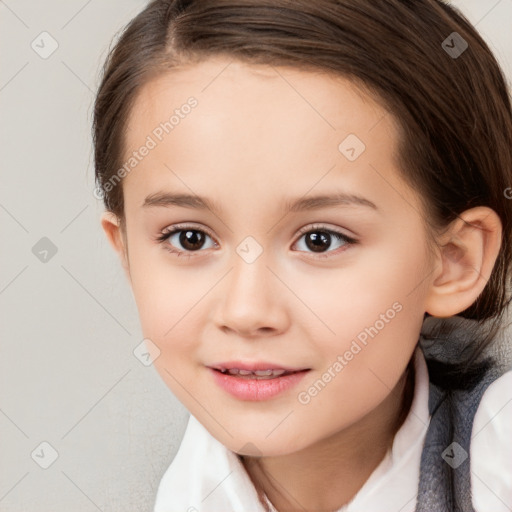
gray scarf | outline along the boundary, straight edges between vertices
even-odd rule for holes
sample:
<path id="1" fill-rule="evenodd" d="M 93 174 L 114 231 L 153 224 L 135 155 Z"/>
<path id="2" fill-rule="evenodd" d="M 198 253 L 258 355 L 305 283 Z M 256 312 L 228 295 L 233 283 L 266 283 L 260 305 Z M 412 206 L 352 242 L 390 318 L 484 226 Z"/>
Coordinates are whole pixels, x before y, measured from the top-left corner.
<path id="1" fill-rule="evenodd" d="M 471 493 L 470 448 L 471 436 L 474 417 L 482 396 L 489 385 L 506 371 L 511 369 L 510 343 L 507 343 L 506 335 L 501 339 L 495 338 L 495 342 L 472 367 L 451 377 L 443 377 L 450 365 L 459 362 L 470 345 L 483 336 L 486 328 L 478 325 L 476 321 L 455 317 L 444 319 L 430 317 L 425 320 L 420 337 L 420 346 L 426 358 L 430 376 L 429 407 L 431 419 L 427 432 L 421 458 L 420 475 L 416 508 L 416 512 L 474 512 Z"/>

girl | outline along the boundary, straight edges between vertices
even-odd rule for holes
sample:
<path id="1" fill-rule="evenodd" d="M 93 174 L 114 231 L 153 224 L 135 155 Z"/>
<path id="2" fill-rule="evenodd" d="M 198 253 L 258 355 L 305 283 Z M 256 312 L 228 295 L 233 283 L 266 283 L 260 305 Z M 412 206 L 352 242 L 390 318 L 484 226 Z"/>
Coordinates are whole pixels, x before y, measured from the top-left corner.
<path id="1" fill-rule="evenodd" d="M 503 75 L 488 46 L 460 13 L 438 0 L 153 0 L 127 27 L 107 59 L 95 104 L 94 127 L 96 177 L 106 208 L 101 224 L 121 261 L 132 288 L 146 342 L 160 376 L 191 414 L 180 449 L 160 482 L 155 512 L 348 511 L 463 511 L 494 512 L 512 509 L 512 374 L 503 333 L 510 296 L 512 236 L 512 110 Z"/>

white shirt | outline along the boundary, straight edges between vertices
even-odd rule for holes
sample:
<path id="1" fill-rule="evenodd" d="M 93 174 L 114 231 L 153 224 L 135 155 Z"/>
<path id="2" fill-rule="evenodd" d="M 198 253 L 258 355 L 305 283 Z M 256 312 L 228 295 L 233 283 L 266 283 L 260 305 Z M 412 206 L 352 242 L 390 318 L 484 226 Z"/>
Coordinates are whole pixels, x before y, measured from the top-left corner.
<path id="1" fill-rule="evenodd" d="M 212 436 L 195 417 L 191 415 L 180 447 L 173 461 L 162 477 L 157 493 L 154 512 L 264 512 L 254 487 L 244 467 L 235 454 Z M 430 418 L 428 410 L 429 384 L 428 371 L 422 351 L 418 347 L 414 353 L 415 383 L 413 399 L 409 413 L 393 440 L 392 446 L 382 461 L 350 502 L 337 512 L 415 512 L 422 449 Z M 509 371 L 491 384 L 484 394 L 474 419 L 470 458 L 472 475 L 473 503 L 476 512 L 506 512 L 512 510 L 512 371 Z M 267 500 L 271 510 L 276 511 L 272 504 Z"/>

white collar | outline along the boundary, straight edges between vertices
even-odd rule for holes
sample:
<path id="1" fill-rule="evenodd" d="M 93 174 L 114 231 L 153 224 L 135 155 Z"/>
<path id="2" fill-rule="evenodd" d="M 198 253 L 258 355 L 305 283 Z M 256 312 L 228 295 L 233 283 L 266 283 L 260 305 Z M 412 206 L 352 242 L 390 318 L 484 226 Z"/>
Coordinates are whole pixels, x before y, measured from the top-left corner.
<path id="1" fill-rule="evenodd" d="M 237 455 L 212 436 L 194 416 L 190 415 L 186 430 L 179 449 L 173 461 L 162 477 L 157 493 L 154 512 L 264 512 L 253 484 Z M 428 371 L 422 351 L 418 346 L 414 354 L 415 380 L 414 393 L 410 411 L 394 439 L 391 449 L 351 501 L 338 512 L 360 512 L 364 510 L 378 510 L 382 512 L 414 512 L 418 485 L 421 454 L 424 440 L 430 419 L 428 409 L 429 385 Z"/>

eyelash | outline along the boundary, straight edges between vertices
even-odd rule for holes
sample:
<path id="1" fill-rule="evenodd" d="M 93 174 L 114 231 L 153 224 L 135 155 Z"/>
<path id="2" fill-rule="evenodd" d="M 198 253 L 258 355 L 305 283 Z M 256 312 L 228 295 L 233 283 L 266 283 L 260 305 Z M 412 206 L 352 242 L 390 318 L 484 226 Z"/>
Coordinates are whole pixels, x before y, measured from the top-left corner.
<path id="1" fill-rule="evenodd" d="M 174 249 L 170 245 L 165 243 L 171 236 L 182 231 L 188 230 L 201 232 L 208 235 L 213 240 L 214 238 L 209 231 L 192 226 L 186 225 L 174 225 L 172 229 L 166 228 L 155 238 L 155 241 L 163 245 L 166 250 L 178 257 L 185 257 L 187 258 L 194 257 L 195 253 L 204 252 L 200 250 L 196 251 L 183 251 Z M 300 229 L 298 233 L 299 236 L 297 242 L 304 235 L 313 232 L 321 231 L 333 235 L 339 240 L 344 242 L 346 246 L 356 245 L 359 241 L 338 231 L 331 229 L 319 224 L 315 225 L 309 226 Z M 341 251 L 338 249 L 334 251 L 329 251 L 326 253 L 316 253 L 316 258 L 326 258 L 331 257 L 332 253 L 336 254 Z M 345 249 L 341 249 L 343 252 Z"/>

